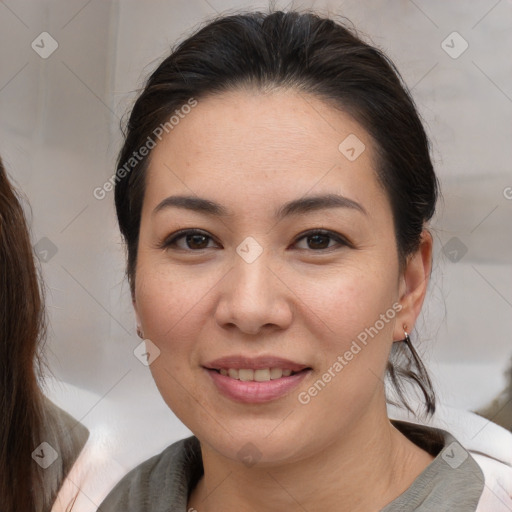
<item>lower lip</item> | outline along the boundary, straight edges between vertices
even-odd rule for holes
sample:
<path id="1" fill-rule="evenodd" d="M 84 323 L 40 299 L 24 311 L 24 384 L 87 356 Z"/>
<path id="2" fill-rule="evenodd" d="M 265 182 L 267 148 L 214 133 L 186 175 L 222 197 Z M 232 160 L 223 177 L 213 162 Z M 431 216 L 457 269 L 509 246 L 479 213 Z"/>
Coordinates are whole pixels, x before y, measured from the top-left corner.
<path id="1" fill-rule="evenodd" d="M 295 374 L 277 379 L 262 382 L 237 380 L 227 376 L 222 375 L 215 370 L 206 369 L 220 392 L 229 398 L 236 401 L 246 403 L 265 403 L 283 397 L 300 384 L 305 377 L 309 374 L 311 370 L 304 370 Z"/>

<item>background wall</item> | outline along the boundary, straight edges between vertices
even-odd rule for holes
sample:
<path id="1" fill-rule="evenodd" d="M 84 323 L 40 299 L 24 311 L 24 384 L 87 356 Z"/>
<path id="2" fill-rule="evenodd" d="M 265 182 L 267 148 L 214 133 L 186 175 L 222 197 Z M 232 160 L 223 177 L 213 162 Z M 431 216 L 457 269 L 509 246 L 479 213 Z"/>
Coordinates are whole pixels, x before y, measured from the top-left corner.
<path id="1" fill-rule="evenodd" d="M 49 380 L 48 391 L 55 400 L 90 427 L 101 425 L 114 429 L 124 444 L 115 457 L 128 468 L 188 433 L 162 401 L 149 372 L 132 353 L 139 344 L 124 274 L 124 252 L 115 222 L 112 192 L 100 201 L 92 193 L 115 172 L 115 157 L 120 145 L 120 121 L 134 99 L 143 80 L 176 41 L 191 33 L 204 20 L 217 13 L 248 8 L 267 8 L 268 3 L 218 0 L 157 1 L 103 0 L 40 1 L 8 0 L 0 3 L 0 153 L 9 172 L 30 201 L 34 244 L 47 284 L 47 301 L 51 324 L 47 348 L 49 366 L 58 383 Z M 434 222 L 436 253 L 432 285 L 417 334 L 443 404 L 467 409 L 481 407 L 497 395 L 505 385 L 504 372 L 512 354 L 512 172 L 512 83 L 511 79 L 512 7 L 511 0 L 445 1 L 372 0 L 367 2 L 345 1 L 276 2 L 276 7 L 312 7 L 330 15 L 345 16 L 393 59 L 413 93 L 432 139 L 435 163 L 443 188 L 444 201 Z"/>

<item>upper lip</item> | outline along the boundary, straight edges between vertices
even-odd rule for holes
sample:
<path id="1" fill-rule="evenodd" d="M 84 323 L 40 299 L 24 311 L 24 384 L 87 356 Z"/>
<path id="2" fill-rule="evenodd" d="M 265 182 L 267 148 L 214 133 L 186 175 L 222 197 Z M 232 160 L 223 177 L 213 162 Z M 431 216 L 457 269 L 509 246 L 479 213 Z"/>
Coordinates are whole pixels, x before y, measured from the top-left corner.
<path id="1" fill-rule="evenodd" d="M 232 355 L 213 360 L 204 365 L 205 368 L 210 369 L 249 369 L 257 370 L 258 369 L 274 368 L 289 369 L 295 372 L 308 368 L 308 365 L 302 364 L 283 358 L 272 356 L 251 357 L 238 355 Z"/>

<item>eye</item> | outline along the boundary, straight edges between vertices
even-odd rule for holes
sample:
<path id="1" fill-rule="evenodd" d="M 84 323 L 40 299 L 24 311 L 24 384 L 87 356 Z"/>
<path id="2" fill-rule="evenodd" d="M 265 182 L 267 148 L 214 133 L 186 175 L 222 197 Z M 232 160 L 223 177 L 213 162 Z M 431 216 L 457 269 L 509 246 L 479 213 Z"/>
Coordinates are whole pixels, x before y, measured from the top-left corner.
<path id="1" fill-rule="evenodd" d="M 206 233 L 199 230 L 182 230 L 172 235 L 163 242 L 160 248 L 165 249 L 175 247 L 181 250 L 191 250 L 196 251 L 208 248 L 208 241 L 213 239 Z M 185 247 L 177 242 L 183 240 L 184 240 Z"/>
<path id="2" fill-rule="evenodd" d="M 212 237 L 205 232 L 196 229 L 190 230 L 181 230 L 167 238 L 159 247 L 161 249 L 175 248 L 186 251 L 198 251 L 212 247 L 208 245 L 208 241 L 213 241 Z M 326 230 L 313 230 L 304 233 L 295 241 L 294 245 L 297 245 L 301 240 L 306 240 L 308 247 L 299 247 L 300 250 L 304 250 L 311 249 L 317 252 L 325 250 L 330 250 L 337 247 L 329 244 L 334 241 L 340 246 L 347 246 L 352 247 L 352 244 L 339 234 Z"/>
<path id="3" fill-rule="evenodd" d="M 336 246 L 329 246 L 330 241 L 335 241 L 338 245 L 351 247 L 351 244 L 346 239 L 336 233 L 325 230 L 312 230 L 302 235 L 296 240 L 295 244 L 302 240 L 306 240 L 306 242 L 309 247 L 299 249 L 303 250 L 308 248 L 317 251 L 333 249 Z"/>

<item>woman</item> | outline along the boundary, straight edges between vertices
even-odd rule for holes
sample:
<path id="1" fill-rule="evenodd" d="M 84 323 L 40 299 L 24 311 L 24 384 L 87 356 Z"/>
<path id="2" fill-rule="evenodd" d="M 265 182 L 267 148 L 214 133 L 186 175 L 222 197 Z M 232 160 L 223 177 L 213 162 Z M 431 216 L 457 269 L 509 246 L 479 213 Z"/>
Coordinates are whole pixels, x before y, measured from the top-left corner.
<path id="1" fill-rule="evenodd" d="M 47 512 L 52 509 L 65 479 L 82 449 L 89 435 L 88 430 L 68 414 L 55 405 L 42 394 L 38 382 L 42 365 L 42 343 L 45 333 L 44 307 L 27 226 L 22 208 L 0 161 L 0 379 L 1 419 L 0 436 L 0 511 L 5 512 Z M 66 508 L 72 504 L 73 496 L 65 504 Z M 77 486 L 72 491 L 78 496 Z"/>
<path id="2" fill-rule="evenodd" d="M 131 113 L 115 179 L 117 217 L 128 248 L 127 272 L 140 336 L 146 340 L 146 356 L 163 399 L 195 436 L 176 443 L 127 474 L 100 506 L 101 512 L 120 511 L 316 510 L 333 511 L 476 511 L 484 486 L 483 474 L 475 461 L 448 431 L 390 420 L 386 412 L 385 374 L 406 408 L 404 378 L 419 386 L 427 415 L 436 410 L 433 387 L 410 339 L 425 296 L 431 268 L 432 239 L 427 226 L 435 210 L 438 185 L 429 154 L 429 143 L 413 103 L 394 66 L 380 51 L 368 45 L 343 26 L 312 14 L 273 12 L 243 14 L 218 18 L 185 40 L 154 70 Z"/>

